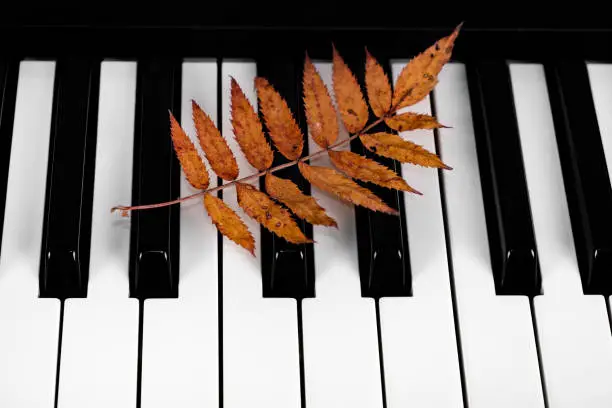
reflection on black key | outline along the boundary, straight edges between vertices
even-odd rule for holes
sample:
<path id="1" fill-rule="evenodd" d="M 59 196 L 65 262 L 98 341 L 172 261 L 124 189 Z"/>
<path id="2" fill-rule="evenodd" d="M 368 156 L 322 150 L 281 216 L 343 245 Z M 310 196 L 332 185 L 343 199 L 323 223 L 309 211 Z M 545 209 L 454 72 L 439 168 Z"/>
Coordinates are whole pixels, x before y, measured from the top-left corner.
<path id="1" fill-rule="evenodd" d="M 100 61 L 93 61 L 82 59 L 64 59 L 57 62 L 50 139 L 50 146 L 41 256 L 40 279 L 40 297 L 48 297 L 65 298 L 86 296 L 89 262 L 96 141 L 100 67 Z"/>
<path id="2" fill-rule="evenodd" d="M 4 214 L 10 157 L 13 127 L 13 120 L 15 108 L 19 66 L 17 61 L 8 61 L 0 60 L 0 243 L 2 240 Z"/>
<path id="3" fill-rule="evenodd" d="M 497 293 L 501 295 L 535 295 L 541 292 L 541 277 L 540 273 L 521 149 L 508 66 L 504 61 L 488 61 L 467 65 L 468 82 L 471 101 L 476 142 L 490 248 L 490 252 Z"/>
<path id="4" fill-rule="evenodd" d="M 355 205 L 357 241 L 362 296 L 375 298 L 397 296 L 412 296 L 412 286 L 406 220 L 404 209 L 404 193 L 399 191 L 355 180 L 358 184 L 369 189 L 392 208 L 399 211 L 399 216 L 372 211 Z M 365 65 L 366 57 L 364 49 L 348 46 L 337 49 L 361 85 L 364 98 L 367 104 L 367 95 L 365 87 Z M 386 166 L 401 176 L 401 162 L 377 155 L 364 147 L 358 138 L 351 142 L 351 150 Z M 391 65 L 382 52 L 369 46 L 368 51 L 379 61 L 392 83 Z M 371 129 L 368 133 L 381 132 L 395 132 L 383 123 Z M 370 122 L 376 117 L 370 107 Z"/>
<path id="5" fill-rule="evenodd" d="M 297 299 L 314 296 L 314 267 L 313 244 L 292 244 L 261 227 L 261 253 L 263 288 L 263 297 L 289 297 Z M 270 83 L 285 99 L 302 131 L 305 140 L 302 156 L 308 155 L 307 129 L 302 96 L 302 83 L 303 61 L 296 58 L 287 57 L 276 60 L 268 57 L 257 62 L 257 75 L 266 78 Z M 285 169 L 275 172 L 276 176 L 293 181 L 307 195 L 311 195 L 311 188 L 299 171 L 298 166 L 292 166 Z M 313 226 L 294 216 L 298 225 L 307 237 L 312 239 Z M 273 167 L 289 161 L 279 153 L 271 141 L 274 151 Z M 260 190 L 265 191 L 265 179 L 263 176 L 260 180 Z M 267 135 L 267 129 L 260 109 L 260 117 Z"/>
<path id="6" fill-rule="evenodd" d="M 582 60 L 548 65 L 545 69 L 559 152 L 577 256 L 584 292 L 591 294 L 612 295 L 612 192 L 586 66 Z"/>
<path id="7" fill-rule="evenodd" d="M 132 205 L 139 205 L 166 202 L 180 197 L 180 165 L 174 152 L 170 134 L 169 111 L 176 117 L 180 119 L 180 63 L 168 59 L 161 61 L 138 61 L 134 156 L 133 163 L 133 178 Z M 179 233 L 180 205 L 134 211 L 132 215 L 130 251 L 130 296 L 141 299 L 178 297 Z"/>

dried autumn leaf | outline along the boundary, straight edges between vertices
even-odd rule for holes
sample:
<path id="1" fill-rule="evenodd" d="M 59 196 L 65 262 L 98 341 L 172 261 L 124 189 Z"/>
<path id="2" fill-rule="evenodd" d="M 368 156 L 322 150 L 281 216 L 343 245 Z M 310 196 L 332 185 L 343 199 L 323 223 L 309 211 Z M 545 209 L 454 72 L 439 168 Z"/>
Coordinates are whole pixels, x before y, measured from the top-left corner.
<path id="1" fill-rule="evenodd" d="M 266 194 L 260 191 L 248 184 L 240 183 L 236 183 L 238 203 L 248 215 L 269 230 L 279 236 L 284 238 L 289 242 L 298 244 L 305 243 L 312 243 L 313 241 L 307 238 L 301 231 L 288 210 L 276 203 Z"/>
<path id="2" fill-rule="evenodd" d="M 194 100 L 192 100 L 192 114 L 195 127 L 201 147 L 205 154 L 207 159 L 215 173 L 224 180 L 229 181 L 236 179 L 239 173 L 239 169 L 235 158 L 230 148 L 210 117 L 206 114 Z"/>
<path id="3" fill-rule="evenodd" d="M 385 123 L 391 128 L 400 132 L 421 129 L 428 129 L 445 128 L 447 127 L 441 124 L 433 117 L 429 115 L 411 112 L 407 112 L 396 116 L 385 118 Z"/>
<path id="4" fill-rule="evenodd" d="M 333 51 L 332 74 L 333 86 L 338 107 L 340 111 L 341 117 L 346 128 L 351 133 L 356 133 L 363 129 L 367 122 L 369 117 L 368 107 L 364 99 L 359 83 L 334 46 Z"/>
<path id="5" fill-rule="evenodd" d="M 459 24 L 451 34 L 439 40 L 424 51 L 415 57 L 405 66 L 396 80 L 392 103 L 394 107 L 401 108 L 413 105 L 421 100 L 431 92 L 438 82 L 438 75 L 444 66 L 450 59 L 455 42 L 462 24 Z"/>
<path id="6" fill-rule="evenodd" d="M 259 117 L 234 78 L 231 78 L 231 120 L 235 137 L 248 162 L 259 171 L 267 170 L 272 164 L 273 160 L 273 152 L 265 137 Z"/>
<path id="7" fill-rule="evenodd" d="M 366 87 L 369 103 L 374 113 L 378 117 L 382 117 L 388 112 L 391 106 L 392 92 L 388 76 L 384 71 L 382 67 L 366 48 L 366 60 L 365 79 Z"/>
<path id="8" fill-rule="evenodd" d="M 379 155 L 387 157 L 406 163 L 410 163 L 426 167 L 430 167 L 441 168 L 451 170 L 452 168 L 443 163 L 438 156 L 430 152 L 421 146 L 409 141 L 404 140 L 399 135 L 383 132 L 371 134 L 362 134 L 360 138 L 364 146 L 371 151 Z"/>
<path id="9" fill-rule="evenodd" d="M 249 251 L 254 256 L 255 241 L 247 226 L 233 210 L 226 205 L 224 201 L 208 193 L 204 197 L 203 201 L 207 212 L 211 218 L 213 223 L 222 234 Z"/>
<path id="10" fill-rule="evenodd" d="M 299 162 L 298 166 L 301 173 L 312 185 L 322 190 L 334 195 L 343 201 L 368 208 L 372 210 L 397 215 L 400 213 L 386 204 L 369 190 L 359 185 L 332 168 L 308 165 L 303 162 Z"/>
<path id="11" fill-rule="evenodd" d="M 256 77 L 255 83 L 260 105 L 269 134 L 275 145 L 283 156 L 290 160 L 295 160 L 301 156 L 304 143 L 303 135 L 292 113 L 285 100 L 274 88 L 267 79 L 260 77 Z"/>
<path id="12" fill-rule="evenodd" d="M 171 130 L 171 136 L 173 143 L 174 149 L 187 179 L 192 186 L 197 189 L 206 190 L 209 185 L 209 176 L 205 166 L 195 147 L 172 113 L 169 111 Z"/>
<path id="13" fill-rule="evenodd" d="M 312 224 L 338 227 L 336 221 L 325 213 L 325 211 L 312 196 L 305 195 L 292 181 L 280 178 L 269 173 L 266 175 L 265 184 L 266 192 L 271 196 L 284 204 L 300 218 Z"/>
<path id="14" fill-rule="evenodd" d="M 304 69 L 303 88 L 306 117 L 310 132 L 314 142 L 321 147 L 325 148 L 335 142 L 339 131 L 337 119 L 337 114 L 328 90 L 316 69 L 306 54 Z"/>
<path id="15" fill-rule="evenodd" d="M 341 171 L 350 177 L 364 181 L 370 182 L 385 187 L 415 193 L 421 195 L 421 193 L 408 185 L 405 180 L 392 170 L 381 164 L 375 161 L 349 151 L 336 151 L 330 150 L 328 153 L 332 164 Z"/>

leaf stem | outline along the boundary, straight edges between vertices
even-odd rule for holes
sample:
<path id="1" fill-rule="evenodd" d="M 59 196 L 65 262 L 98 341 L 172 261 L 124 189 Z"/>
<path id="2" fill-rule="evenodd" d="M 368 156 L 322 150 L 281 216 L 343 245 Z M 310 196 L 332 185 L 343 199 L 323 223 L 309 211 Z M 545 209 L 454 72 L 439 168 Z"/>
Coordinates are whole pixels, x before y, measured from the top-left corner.
<path id="1" fill-rule="evenodd" d="M 344 145 L 350 142 L 368 131 L 383 121 L 394 113 L 396 109 L 392 109 L 387 114 L 373 122 L 360 131 L 325 148 L 317 151 L 309 155 L 245 177 L 231 181 L 225 184 L 170 201 L 159 203 L 134 206 L 116 206 L 111 209 L 111 213 L 115 211 L 119 211 L 126 216 L 128 211 L 159 208 L 177 204 L 192 199 L 202 196 L 209 193 L 213 193 L 235 185 L 241 183 L 256 179 L 269 173 L 273 173 L 278 171 L 325 154 L 331 150 Z"/>

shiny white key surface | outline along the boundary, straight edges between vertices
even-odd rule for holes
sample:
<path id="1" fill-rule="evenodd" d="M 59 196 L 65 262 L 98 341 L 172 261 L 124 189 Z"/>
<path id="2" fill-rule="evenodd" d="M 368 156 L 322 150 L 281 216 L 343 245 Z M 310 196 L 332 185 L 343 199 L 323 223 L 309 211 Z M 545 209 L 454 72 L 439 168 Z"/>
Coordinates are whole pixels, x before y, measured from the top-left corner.
<path id="1" fill-rule="evenodd" d="M 469 408 L 544 407 L 536 347 L 528 298 L 520 296 L 496 296 L 491 267 L 480 180 L 480 176 L 473 131 L 472 116 L 464 64 L 451 63 L 446 65 L 439 77 L 439 82 L 434 91 L 437 116 L 440 122 L 453 128 L 440 129 L 441 158 L 454 170 L 443 172 L 446 198 L 447 217 L 455 285 L 468 402 Z"/>
<path id="2" fill-rule="evenodd" d="M 129 284 L 128 280 L 129 258 L 130 220 L 109 212 L 113 206 L 131 202 L 133 141 L 136 85 L 136 62 L 103 61 L 101 67 L 93 211 L 90 270 L 87 298 L 74 298 L 65 300 L 58 402 L 59 408 L 100 407 L 134 407 L 136 402 L 138 343 L 138 300 L 129 298 Z"/>
<path id="3" fill-rule="evenodd" d="M 246 215 L 237 204 L 235 189 L 229 188 L 223 191 L 223 199 L 244 221 L 255 238 L 256 248 L 254 257 L 246 250 L 227 239 L 223 238 L 223 343 L 224 407 L 229 408 L 242 408 L 248 406 L 274 408 L 300 408 L 300 386 L 297 308 L 296 301 L 292 299 L 262 297 L 260 225 Z M 253 173 L 254 169 L 246 160 L 234 137 L 230 118 L 230 76 L 234 77 L 253 106 L 257 109 L 257 99 L 254 87 L 254 79 L 256 75 L 256 64 L 248 62 L 222 62 L 222 132 L 235 155 L 240 169 L 240 177 Z M 258 182 L 253 180 L 253 185 L 258 186 Z"/>
<path id="4" fill-rule="evenodd" d="M 612 110 L 612 64 L 588 62 L 587 67 L 590 79 L 592 93 L 604 152 L 607 164 L 609 177 L 612 181 L 612 117 L 610 113 Z M 609 305 L 612 305 L 612 298 L 609 298 Z"/>
<path id="5" fill-rule="evenodd" d="M 357 408 L 371 408 L 382 407 L 382 393 L 375 307 L 373 299 L 361 297 L 354 209 L 313 187 L 312 194 L 331 217 L 337 221 L 339 229 L 314 225 L 313 237 L 316 242 L 315 255 L 316 297 L 303 300 L 303 326 L 306 405 L 310 408 L 350 407 Z M 315 64 L 327 86 L 331 90 L 331 63 L 319 63 Z M 309 163 L 330 167 L 329 159 L 325 156 Z M 309 136 L 309 144 L 311 153 L 320 149 Z M 338 139 L 347 137 L 346 131 L 342 128 Z"/>
<path id="6" fill-rule="evenodd" d="M 218 288 L 217 231 L 204 209 L 201 199 L 195 199 L 181 204 L 180 221 L 180 274 L 178 299 L 149 299 L 145 301 L 144 316 L 142 380 L 142 408 L 175 406 L 186 407 L 213 407 L 219 404 Z M 184 61 L 182 68 L 182 93 L 181 118 L 176 117 L 199 150 L 199 145 L 192 119 L 192 98 L 216 123 L 217 113 L 217 63 L 213 61 Z M 191 195 L 196 192 L 181 171 L 181 196 Z M 216 178 L 210 170 L 211 187 L 216 186 Z"/>
<path id="7" fill-rule="evenodd" d="M 0 252 L 0 343 L 0 407 L 52 408 L 54 403 L 56 376 L 60 310 L 59 299 L 38 298 L 38 280 L 45 197 L 55 66 L 55 62 L 33 61 L 23 61 L 20 65 L 6 199 L 3 236 Z"/>
<path id="8" fill-rule="evenodd" d="M 402 164 L 402 177 L 411 185 L 424 194 L 404 193 L 405 209 L 413 287 L 413 297 L 383 297 L 380 301 L 380 314 L 387 406 L 391 408 L 411 406 L 426 407 L 463 407 L 459 361 L 453 314 L 447 255 L 438 175 L 435 169 Z M 402 137 L 418 144 L 432 152 L 436 152 L 433 131 L 429 130 L 400 132 Z M 399 112 L 417 112 L 431 115 L 431 101 L 429 97 L 415 105 L 403 109 Z M 391 64 L 394 83 L 407 61 L 398 61 Z"/>

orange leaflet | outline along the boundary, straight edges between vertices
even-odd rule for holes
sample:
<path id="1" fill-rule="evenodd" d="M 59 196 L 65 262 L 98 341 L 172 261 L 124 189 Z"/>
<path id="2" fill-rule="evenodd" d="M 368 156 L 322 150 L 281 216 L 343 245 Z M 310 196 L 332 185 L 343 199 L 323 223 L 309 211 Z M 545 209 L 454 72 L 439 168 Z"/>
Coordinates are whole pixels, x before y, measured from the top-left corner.
<path id="1" fill-rule="evenodd" d="M 375 59 L 366 48 L 366 59 L 365 80 L 368 98 L 371 107 L 374 113 L 378 117 L 382 117 L 388 112 L 391 106 L 392 91 L 388 76 L 386 74 L 376 59 Z"/>
<path id="2" fill-rule="evenodd" d="M 423 52 L 418 55 L 409 62 L 403 69 L 397 79 L 394 90 L 392 103 L 395 108 L 400 108 L 413 105 L 421 100 L 428 95 L 438 82 L 438 75 L 444 66 L 450 59 L 455 41 L 463 24 L 459 24 L 451 34 L 439 40 Z"/>
<path id="3" fill-rule="evenodd" d="M 336 221 L 325 213 L 325 211 L 312 196 L 308 196 L 302 193 L 296 184 L 289 180 L 280 178 L 269 173 L 266 175 L 265 184 L 266 192 L 271 196 L 284 204 L 300 218 L 312 224 L 338 227 Z"/>
<path id="4" fill-rule="evenodd" d="M 339 132 L 338 127 L 337 114 L 328 90 L 316 69 L 306 54 L 304 69 L 303 84 L 303 89 L 306 115 L 310 133 L 313 139 L 320 147 L 325 148 L 335 142 Z"/>
<path id="5" fill-rule="evenodd" d="M 222 234 L 249 251 L 255 257 L 254 251 L 255 245 L 254 239 L 247 227 L 237 214 L 220 199 L 212 195 L 207 193 L 204 197 L 203 201 L 207 212 L 211 218 L 213 223 Z"/>
<path id="6" fill-rule="evenodd" d="M 302 161 L 298 163 L 301 174 L 314 186 L 333 195 L 346 202 L 365 207 L 375 211 L 379 211 L 395 215 L 400 213 L 386 204 L 369 190 L 360 186 L 352 180 L 346 177 L 334 169 L 325 167 L 308 165 Z"/>
<path id="7" fill-rule="evenodd" d="M 334 46 L 333 49 L 333 57 L 332 70 L 333 86 L 337 103 L 340 111 L 341 117 L 346 128 L 351 133 L 357 133 L 365 127 L 369 117 L 368 107 L 364 99 L 360 86 L 352 72 L 346 64 Z"/>
<path id="8" fill-rule="evenodd" d="M 385 123 L 391 128 L 400 132 L 421 129 L 428 129 L 445 128 L 447 127 L 441 124 L 433 117 L 429 115 L 411 112 L 407 112 L 398 115 L 389 117 L 385 119 Z"/>
<path id="9" fill-rule="evenodd" d="M 200 143 L 206 157 L 215 173 L 224 180 L 229 181 L 236 179 L 239 173 L 239 169 L 235 158 L 227 143 L 211 119 L 200 107 L 193 99 L 192 101 L 193 119 Z"/>
<path id="10" fill-rule="evenodd" d="M 352 178 L 373 183 L 385 187 L 415 193 L 421 195 L 421 193 L 407 184 L 405 180 L 396 173 L 385 166 L 365 157 L 349 151 L 335 151 L 331 150 L 328 152 L 331 161 L 334 166 L 347 175 Z"/>
<path id="11" fill-rule="evenodd" d="M 264 135 L 261 123 L 257 114 L 240 87 L 233 77 L 231 79 L 231 120 L 235 137 L 248 162 L 259 171 L 267 170 L 272 164 L 273 160 L 273 152 Z"/>
<path id="12" fill-rule="evenodd" d="M 237 196 L 239 205 L 248 215 L 266 228 L 280 237 L 284 238 L 289 242 L 298 244 L 303 243 L 312 243 L 313 241 L 307 238 L 301 231 L 288 210 L 276 203 L 266 194 L 258 190 L 254 187 L 248 184 L 240 183 L 236 183 Z"/>
<path id="13" fill-rule="evenodd" d="M 173 114 L 169 111 L 171 130 L 171 136 L 175 152 L 188 181 L 196 189 L 206 190 L 209 185 L 209 176 L 205 166 L 194 145 L 184 131 L 175 118 Z"/>
<path id="14" fill-rule="evenodd" d="M 443 163 L 437 155 L 412 142 L 404 140 L 399 135 L 383 132 L 361 135 L 360 138 L 365 147 L 376 154 L 394 159 L 406 163 L 410 163 L 426 167 L 430 167 L 441 168 L 451 170 L 452 168 Z"/>
<path id="15" fill-rule="evenodd" d="M 301 156 L 304 142 L 303 135 L 294 117 L 285 100 L 265 78 L 257 77 L 255 83 L 262 113 L 271 138 L 275 145 L 283 156 L 290 160 L 295 160 Z"/>

